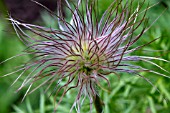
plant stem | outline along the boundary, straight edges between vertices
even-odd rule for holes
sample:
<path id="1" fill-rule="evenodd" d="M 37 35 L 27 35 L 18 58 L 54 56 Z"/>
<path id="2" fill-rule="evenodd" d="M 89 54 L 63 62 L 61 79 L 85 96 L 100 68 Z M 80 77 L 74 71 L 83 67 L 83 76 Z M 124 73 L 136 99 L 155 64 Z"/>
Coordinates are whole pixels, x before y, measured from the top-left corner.
<path id="1" fill-rule="evenodd" d="M 96 97 L 94 99 L 94 104 L 96 109 L 96 113 L 102 113 L 103 111 L 103 103 L 98 95 L 96 95 Z"/>

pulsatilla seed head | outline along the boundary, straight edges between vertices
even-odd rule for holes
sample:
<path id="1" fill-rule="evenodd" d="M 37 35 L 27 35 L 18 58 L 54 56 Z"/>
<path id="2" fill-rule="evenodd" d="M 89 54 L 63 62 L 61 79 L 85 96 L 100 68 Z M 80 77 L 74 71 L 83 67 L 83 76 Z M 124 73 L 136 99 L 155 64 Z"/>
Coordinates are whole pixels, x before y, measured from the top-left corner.
<path id="1" fill-rule="evenodd" d="M 90 100 L 90 109 L 96 96 L 100 96 L 96 87 L 103 87 L 99 82 L 106 81 L 110 87 L 108 76 L 118 75 L 121 72 L 135 74 L 143 78 L 148 81 L 149 80 L 138 73 L 142 71 L 146 71 L 167 77 L 167 76 L 149 69 L 136 65 L 132 64 L 132 62 L 143 61 L 151 64 L 165 71 L 163 68 L 155 64 L 152 60 L 159 60 L 167 62 L 166 60 L 159 58 L 143 56 L 131 55 L 131 53 L 145 46 L 145 45 L 134 47 L 133 45 L 150 27 L 146 27 L 147 20 L 145 16 L 149 6 L 142 10 L 145 0 L 141 2 L 135 7 L 133 7 L 133 0 L 114 0 L 111 4 L 101 16 L 99 14 L 98 0 L 78 0 L 75 4 L 71 4 L 66 0 L 65 1 L 67 10 L 68 8 L 72 15 L 70 22 L 63 17 L 61 7 L 61 0 L 58 0 L 57 14 L 53 13 L 44 6 L 43 7 L 52 14 L 53 17 L 57 19 L 59 29 L 42 27 L 37 25 L 22 23 L 10 17 L 10 19 L 19 38 L 25 43 L 28 48 L 25 50 L 26 54 L 31 54 L 35 56 L 23 66 L 15 72 L 22 71 L 22 72 L 13 83 L 15 83 L 27 70 L 29 73 L 18 90 L 21 90 L 24 86 L 29 85 L 29 87 L 24 97 L 37 89 L 41 86 L 48 84 L 47 91 L 52 84 L 56 85 L 55 91 L 57 96 L 62 91 L 62 95 L 58 103 L 59 104 L 66 93 L 72 89 L 78 92 L 70 112 L 74 106 L 78 112 L 80 112 L 81 105 L 86 97 Z M 30 36 L 19 27 L 22 26 L 34 34 Z M 43 80 L 40 85 L 32 89 L 33 84 L 39 80 Z M 139 33 L 138 28 L 144 26 Z M 60 85 L 61 81 L 65 84 Z M 37 4 L 42 5 L 36 2 Z M 134 31 L 138 30 L 138 32 Z M 8 74 L 4 76 L 10 75 Z"/>

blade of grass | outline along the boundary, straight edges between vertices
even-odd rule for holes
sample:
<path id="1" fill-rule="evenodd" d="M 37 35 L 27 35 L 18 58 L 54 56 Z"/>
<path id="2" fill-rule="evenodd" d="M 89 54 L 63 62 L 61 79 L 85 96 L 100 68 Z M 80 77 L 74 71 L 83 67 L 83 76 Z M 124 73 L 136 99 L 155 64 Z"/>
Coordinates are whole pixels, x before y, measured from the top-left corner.
<path id="1" fill-rule="evenodd" d="M 152 112 L 153 113 L 157 113 L 156 110 L 153 99 L 151 98 L 153 97 L 148 96 L 148 100 L 150 108 Z"/>
<path id="2" fill-rule="evenodd" d="M 45 99 L 43 91 L 41 89 L 40 96 L 40 113 L 45 113 L 45 108 L 44 110 L 45 106 Z"/>

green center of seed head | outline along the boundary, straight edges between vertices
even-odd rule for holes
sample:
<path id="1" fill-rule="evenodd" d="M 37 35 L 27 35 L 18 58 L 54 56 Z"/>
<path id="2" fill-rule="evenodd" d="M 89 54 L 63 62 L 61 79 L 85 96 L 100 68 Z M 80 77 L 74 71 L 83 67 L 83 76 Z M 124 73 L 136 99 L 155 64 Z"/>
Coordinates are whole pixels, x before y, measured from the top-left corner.
<path id="1" fill-rule="evenodd" d="M 90 65 L 93 64 L 95 62 L 94 58 L 90 58 L 92 54 L 93 53 L 88 53 L 88 52 L 87 48 L 83 48 L 83 52 L 82 55 L 83 59 L 80 59 L 80 64 L 79 62 L 80 67 L 79 71 L 85 73 L 86 75 L 90 75 L 94 69 L 95 68 Z"/>
<path id="2" fill-rule="evenodd" d="M 71 55 L 67 57 L 67 60 L 72 60 L 72 63 L 70 64 L 74 64 L 77 63 L 75 67 L 74 65 L 72 68 L 72 70 L 76 70 L 75 69 L 79 72 L 81 73 L 85 73 L 87 75 L 91 75 L 92 71 L 96 69 L 96 67 L 94 66 L 90 66 L 95 63 L 96 63 L 97 60 L 95 54 L 91 59 L 92 54 L 93 56 L 93 52 L 92 50 L 89 54 L 88 45 L 88 43 L 84 42 L 83 44 L 82 42 L 82 46 L 81 50 L 82 48 L 81 52 L 78 48 L 77 50 L 74 46 L 71 47 L 73 48 L 71 48 L 74 54 L 77 54 L 75 55 Z M 80 68 L 76 69 L 76 67 L 77 66 Z"/>
<path id="3" fill-rule="evenodd" d="M 80 71 L 85 73 L 86 75 L 90 75 L 92 73 L 93 69 L 87 66 L 82 66 L 80 69 Z"/>

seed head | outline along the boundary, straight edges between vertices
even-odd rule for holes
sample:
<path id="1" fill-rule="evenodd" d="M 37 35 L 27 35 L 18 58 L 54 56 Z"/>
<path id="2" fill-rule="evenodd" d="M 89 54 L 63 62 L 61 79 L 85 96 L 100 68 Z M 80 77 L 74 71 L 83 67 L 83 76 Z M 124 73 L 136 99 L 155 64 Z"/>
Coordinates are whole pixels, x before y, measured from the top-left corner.
<path id="1" fill-rule="evenodd" d="M 148 79 L 138 73 L 142 71 L 148 71 L 162 76 L 169 77 L 160 73 L 159 73 L 134 64 L 132 62 L 144 61 L 153 65 L 165 71 L 167 71 L 150 60 L 161 60 L 167 62 L 169 62 L 161 58 L 132 55 L 130 54 L 148 44 L 135 47 L 132 45 L 141 38 L 142 34 L 146 32 L 150 27 L 146 27 L 147 20 L 145 16 L 147 11 L 150 7 L 142 8 L 145 1 L 141 2 L 134 8 L 133 5 L 134 0 L 114 0 L 102 15 L 99 15 L 98 0 L 78 0 L 76 4 L 69 4 L 67 0 L 65 0 L 67 10 L 68 8 L 72 15 L 70 22 L 63 17 L 61 7 L 61 0 L 58 0 L 58 15 L 50 11 L 44 6 L 43 7 L 52 14 L 53 17 L 57 19 L 59 29 L 52 28 L 48 28 L 36 25 L 23 23 L 13 19 L 12 16 L 10 19 L 19 38 L 25 43 L 28 48 L 25 50 L 26 54 L 32 54 L 34 57 L 20 69 L 18 71 L 23 70 L 14 83 L 27 71 L 31 71 L 24 80 L 18 90 L 29 84 L 29 87 L 25 95 L 31 93 L 43 85 L 48 84 L 48 89 L 53 84 L 57 85 L 55 91 L 57 96 L 58 92 L 62 92 L 62 95 L 58 103 L 59 104 L 66 93 L 72 89 L 78 92 L 77 93 L 71 112 L 73 107 L 77 106 L 77 112 L 80 112 L 81 102 L 82 104 L 86 96 L 92 104 L 95 100 L 96 96 L 100 96 L 96 87 L 102 87 L 100 81 L 106 81 L 109 88 L 110 84 L 108 76 L 118 75 L 121 72 L 135 74 L 150 82 Z M 36 88 L 31 90 L 32 85 L 36 82 L 42 79 L 43 81 Z M 22 29 L 24 27 L 34 34 L 30 36 Z M 58 85 L 63 81 L 65 85 Z"/>

